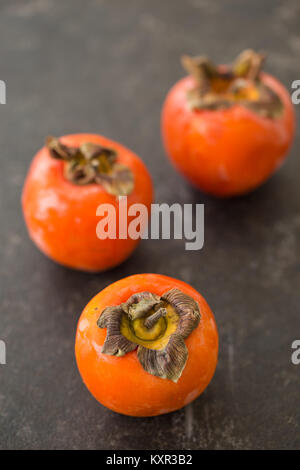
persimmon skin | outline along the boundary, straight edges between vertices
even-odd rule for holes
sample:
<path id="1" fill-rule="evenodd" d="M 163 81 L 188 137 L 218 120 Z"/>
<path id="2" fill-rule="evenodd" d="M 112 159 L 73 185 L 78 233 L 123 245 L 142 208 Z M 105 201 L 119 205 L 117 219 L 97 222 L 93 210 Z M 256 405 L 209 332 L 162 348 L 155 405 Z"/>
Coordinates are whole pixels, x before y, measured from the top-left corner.
<path id="1" fill-rule="evenodd" d="M 295 116 L 289 93 L 281 83 L 269 74 L 261 73 L 262 81 L 278 94 L 282 101 L 284 109 L 283 114 L 280 118 L 272 119 L 262 117 L 240 105 L 236 105 L 224 110 L 189 110 L 186 95 L 187 91 L 195 86 L 194 78 L 188 76 L 177 82 L 170 91 L 163 106 L 161 123 L 163 140 L 166 151 L 170 159 L 178 170 L 196 187 L 209 194 L 219 197 L 230 197 L 247 193 L 264 183 L 283 162 L 292 143 L 295 129 Z"/>
<path id="2" fill-rule="evenodd" d="M 97 207 L 101 204 L 109 203 L 115 205 L 118 222 L 118 202 L 115 196 L 109 195 L 100 184 L 94 183 L 80 186 L 72 183 L 65 178 L 63 172 L 64 162 L 51 157 L 47 148 L 43 147 L 36 155 L 32 162 L 23 188 L 22 201 L 23 213 L 30 237 L 43 253 L 58 263 L 71 268 L 88 271 L 104 271 L 119 264 L 129 257 L 138 244 L 139 240 L 125 239 L 110 239 L 100 240 L 96 234 L 96 228 L 100 218 L 96 214 Z M 75 134 L 61 137 L 61 142 L 69 146 L 77 147 L 86 142 L 90 142 L 114 149 L 118 152 L 118 162 L 128 166 L 134 174 L 134 190 L 127 198 L 128 208 L 135 203 L 144 203 L 149 213 L 153 197 L 153 192 L 151 178 L 144 164 L 133 152 L 118 143 L 99 135 L 91 134 Z"/>
<path id="3" fill-rule="evenodd" d="M 218 348 L 218 334 L 213 314 L 205 300 L 197 291 L 184 282 L 165 276 L 157 274 L 138 274 L 120 280 L 107 287 L 95 296 L 87 305 L 83 311 L 78 323 L 75 346 L 75 352 L 78 368 L 85 384 L 93 396 L 103 405 L 116 412 L 127 415 L 141 417 L 153 416 L 171 412 L 181 408 L 191 402 L 201 394 L 210 382 L 214 374 L 217 362 Z M 147 291 L 160 295 L 172 288 L 178 288 L 195 299 L 199 304 L 201 315 L 200 324 L 185 340 L 189 355 L 187 363 L 177 383 L 154 376 L 145 371 L 138 360 L 136 350 L 119 357 L 105 355 L 100 352 L 106 337 L 106 329 L 100 329 L 97 325 L 97 320 L 103 309 L 109 305 L 116 305 L 126 301 L 133 293 Z"/>

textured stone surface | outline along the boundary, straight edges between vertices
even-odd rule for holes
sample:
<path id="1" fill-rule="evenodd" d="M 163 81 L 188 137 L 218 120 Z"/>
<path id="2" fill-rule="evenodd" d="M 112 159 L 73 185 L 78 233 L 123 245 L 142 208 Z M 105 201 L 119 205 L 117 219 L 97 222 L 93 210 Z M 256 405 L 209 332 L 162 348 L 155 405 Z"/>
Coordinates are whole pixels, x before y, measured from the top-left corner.
<path id="1" fill-rule="evenodd" d="M 170 86 L 183 75 L 179 62 L 181 53 L 207 53 L 217 61 L 228 61 L 244 47 L 263 48 L 269 55 L 267 68 L 289 87 L 292 81 L 300 78 L 299 4 L 297 0 L 253 2 L 195 0 L 166 2 L 145 0 L 75 1 L 56 2 L 50 0 L 5 1 L 0 5 L 0 39 L 1 79 L 7 82 L 7 105 L 0 105 L 1 137 L 0 209 L 1 297 L 0 337 L 7 343 L 7 366 L 0 366 L 0 448 L 164 449 L 197 448 L 206 449 L 299 448 L 299 403 L 300 367 L 291 365 L 291 342 L 300 337 L 299 294 L 300 271 L 299 266 L 300 206 L 298 135 L 288 163 L 263 187 L 249 196 L 230 201 L 213 200 L 189 187 L 169 165 L 161 145 L 159 123 L 161 104 Z M 137 152 L 152 171 L 158 202 L 205 203 L 205 248 L 198 252 L 186 252 L 182 241 L 145 241 L 125 264 L 105 274 L 91 275 L 63 269 L 44 257 L 29 240 L 23 223 L 19 199 L 29 162 L 48 134 L 59 135 L 79 131 L 98 132 L 120 141 Z M 85 389 L 77 371 L 73 354 L 75 327 L 82 308 L 93 295 L 110 283 L 124 276 L 144 271 L 161 273 L 185 280 L 201 292 L 214 310 L 220 333 L 220 360 L 214 380 L 204 394 L 190 406 L 172 414 L 150 419 L 134 419 L 115 414 L 98 404 Z"/>

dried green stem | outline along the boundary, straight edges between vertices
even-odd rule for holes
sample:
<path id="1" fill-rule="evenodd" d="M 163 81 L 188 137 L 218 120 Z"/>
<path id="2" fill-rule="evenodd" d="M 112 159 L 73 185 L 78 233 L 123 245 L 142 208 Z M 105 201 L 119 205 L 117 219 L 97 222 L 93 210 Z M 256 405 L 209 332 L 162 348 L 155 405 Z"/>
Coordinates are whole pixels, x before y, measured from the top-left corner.
<path id="1" fill-rule="evenodd" d="M 162 317 L 166 316 L 167 312 L 167 310 L 166 309 L 162 307 L 154 313 L 145 319 L 144 324 L 148 329 L 152 328 L 157 321 Z"/>

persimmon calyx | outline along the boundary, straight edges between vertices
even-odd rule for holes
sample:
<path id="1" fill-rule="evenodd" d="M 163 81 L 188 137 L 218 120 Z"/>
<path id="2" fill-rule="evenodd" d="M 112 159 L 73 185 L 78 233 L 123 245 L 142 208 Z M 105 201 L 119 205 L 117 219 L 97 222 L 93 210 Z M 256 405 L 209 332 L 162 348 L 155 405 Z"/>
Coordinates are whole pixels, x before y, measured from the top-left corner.
<path id="1" fill-rule="evenodd" d="M 198 304 L 194 299 L 178 289 L 174 288 L 159 296 L 150 292 L 142 292 L 134 294 L 123 304 L 104 308 L 96 324 L 101 328 L 107 328 L 107 335 L 101 351 L 104 354 L 121 356 L 137 348 L 137 357 L 145 371 L 160 378 L 167 379 L 177 382 L 185 367 L 188 357 L 188 350 L 184 341 L 198 325 L 200 321 L 200 312 Z"/>
<path id="2" fill-rule="evenodd" d="M 273 119 L 280 117 L 283 112 L 283 105 L 278 95 L 261 80 L 261 70 L 266 56 L 249 49 L 242 52 L 236 59 L 233 64 L 225 69 L 218 67 L 205 56 L 194 57 L 186 56 L 182 56 L 182 65 L 195 80 L 196 86 L 187 92 L 187 101 L 190 109 L 203 109 L 214 110 L 225 109 L 238 104 L 251 110 L 261 116 Z"/>
<path id="3" fill-rule="evenodd" d="M 58 159 L 63 160 L 65 164 L 64 172 L 65 178 L 75 184 L 82 185 L 93 183 L 97 183 L 103 186 L 109 194 L 117 196 L 124 196 L 128 195 L 133 191 L 134 185 L 134 179 L 133 174 L 128 167 L 117 162 L 117 152 L 112 149 L 88 142 L 83 143 L 80 147 L 75 147 L 67 146 L 54 137 L 48 137 L 46 140 L 46 145 L 52 157 Z"/>

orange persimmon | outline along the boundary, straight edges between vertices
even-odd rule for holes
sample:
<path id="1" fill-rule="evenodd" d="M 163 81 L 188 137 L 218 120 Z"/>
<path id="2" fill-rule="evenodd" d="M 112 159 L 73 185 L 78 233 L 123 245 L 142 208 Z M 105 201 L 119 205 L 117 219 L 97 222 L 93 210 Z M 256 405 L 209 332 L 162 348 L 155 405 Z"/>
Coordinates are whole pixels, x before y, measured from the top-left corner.
<path id="1" fill-rule="evenodd" d="M 46 145 L 35 156 L 26 179 L 22 196 L 23 211 L 30 237 L 43 252 L 58 263 L 73 268 L 89 271 L 101 271 L 117 265 L 126 259 L 132 252 L 139 241 L 130 238 L 122 239 L 117 235 L 115 239 L 97 237 L 96 230 L 99 218 L 96 214 L 97 208 L 100 204 L 110 204 L 115 207 L 117 225 L 119 211 L 118 196 L 126 194 L 128 208 L 135 203 L 142 203 L 150 210 L 153 194 L 151 178 L 144 164 L 133 152 L 118 143 L 99 135 L 89 134 L 75 134 L 61 137 L 60 139 L 49 138 Z"/>
<path id="2" fill-rule="evenodd" d="M 216 66 L 204 57 L 183 57 L 183 64 L 190 74 L 175 84 L 168 94 L 162 110 L 162 135 L 166 151 L 176 168 L 194 185 L 205 192 L 220 197 L 229 197 L 249 192 L 263 183 L 281 164 L 285 158 L 293 140 L 295 125 L 294 112 L 289 93 L 280 82 L 268 74 L 261 72 L 264 57 L 248 49 L 240 55 L 232 66 Z"/>
<path id="3" fill-rule="evenodd" d="M 107 287 L 95 296 L 84 309 L 78 323 L 76 336 L 75 351 L 78 368 L 85 384 L 93 396 L 103 405 L 114 411 L 130 416 L 152 416 L 170 412 L 179 409 L 192 401 L 202 393 L 213 377 L 217 363 L 218 347 L 218 334 L 213 314 L 205 300 L 196 290 L 184 282 L 160 274 L 138 274 L 120 280 Z"/>

